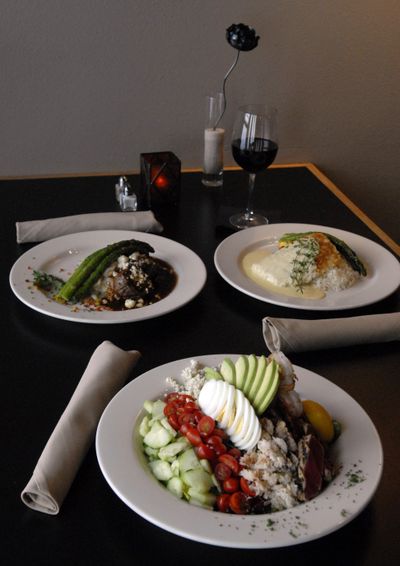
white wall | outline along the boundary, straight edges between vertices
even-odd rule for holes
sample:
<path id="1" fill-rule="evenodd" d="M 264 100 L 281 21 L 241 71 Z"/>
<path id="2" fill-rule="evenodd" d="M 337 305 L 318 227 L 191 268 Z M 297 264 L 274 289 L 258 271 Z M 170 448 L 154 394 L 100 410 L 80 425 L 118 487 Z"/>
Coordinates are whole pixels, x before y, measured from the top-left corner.
<path id="1" fill-rule="evenodd" d="M 400 86 L 400 1 L 392 0 L 0 0 L 0 177 L 11 176 L 123 171 L 138 167 L 140 152 L 170 149 L 180 157 L 184 167 L 201 166 L 204 96 L 220 89 L 223 77 L 237 53 L 225 40 L 225 29 L 232 23 L 243 22 L 253 26 L 261 37 L 258 49 L 242 55 L 227 85 L 228 103 L 225 126 L 230 129 L 234 109 L 241 103 L 269 99 L 278 106 L 280 115 L 280 149 L 278 162 L 313 161 L 395 239 L 399 237 L 399 163 L 400 133 L 399 114 Z M 226 163 L 233 163 L 227 144 Z"/>

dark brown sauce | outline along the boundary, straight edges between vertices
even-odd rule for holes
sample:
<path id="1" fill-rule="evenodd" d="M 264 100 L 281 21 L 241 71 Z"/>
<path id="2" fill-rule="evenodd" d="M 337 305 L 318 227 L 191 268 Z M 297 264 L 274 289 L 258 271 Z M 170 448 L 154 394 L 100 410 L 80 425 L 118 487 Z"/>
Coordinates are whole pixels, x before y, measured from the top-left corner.
<path id="1" fill-rule="evenodd" d="M 96 306 L 100 310 L 131 310 L 151 305 L 161 300 L 170 294 L 176 286 L 178 277 L 172 266 L 165 261 L 155 257 L 149 257 L 147 262 L 141 265 L 144 272 L 148 275 L 152 285 L 148 287 L 139 283 L 134 280 L 128 280 L 121 275 L 122 284 L 120 293 L 114 291 L 108 300 L 101 299 L 101 304 Z M 134 300 L 136 304 L 131 308 L 125 307 L 125 301 L 128 299 Z M 93 306 L 91 299 L 83 301 L 88 306 Z"/>

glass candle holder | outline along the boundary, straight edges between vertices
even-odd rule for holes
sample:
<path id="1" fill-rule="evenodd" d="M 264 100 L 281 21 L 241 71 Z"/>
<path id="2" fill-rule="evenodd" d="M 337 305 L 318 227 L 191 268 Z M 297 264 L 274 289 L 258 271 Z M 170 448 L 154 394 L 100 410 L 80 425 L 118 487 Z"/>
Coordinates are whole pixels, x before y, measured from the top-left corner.
<path id="1" fill-rule="evenodd" d="M 141 179 L 141 193 L 142 201 L 141 208 L 151 209 L 160 205 L 175 204 L 179 201 L 180 189 L 181 162 L 171 151 L 166 152 L 148 153 L 140 153 Z"/>
<path id="2" fill-rule="evenodd" d="M 206 115 L 204 135 L 204 151 L 203 170 L 202 183 L 206 186 L 218 187 L 222 185 L 223 181 L 223 158 L 224 136 L 225 131 L 221 126 L 220 122 L 223 112 L 224 98 L 222 93 L 216 93 L 218 94 L 206 97 Z"/>

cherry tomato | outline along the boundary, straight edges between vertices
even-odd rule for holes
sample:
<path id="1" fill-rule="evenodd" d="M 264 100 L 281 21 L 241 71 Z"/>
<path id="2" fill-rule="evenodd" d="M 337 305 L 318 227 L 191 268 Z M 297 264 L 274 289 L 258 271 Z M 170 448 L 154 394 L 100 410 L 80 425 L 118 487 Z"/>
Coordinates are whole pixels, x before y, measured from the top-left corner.
<path id="1" fill-rule="evenodd" d="M 240 477 L 240 487 L 243 492 L 247 495 L 251 497 L 254 497 L 256 494 L 251 488 L 248 482 L 244 477 Z"/>
<path id="2" fill-rule="evenodd" d="M 219 511 L 224 512 L 228 512 L 230 508 L 230 498 L 231 498 L 230 494 L 224 493 L 226 494 L 219 494 L 216 499 L 216 503 Z"/>
<path id="3" fill-rule="evenodd" d="M 220 444 L 222 444 L 222 442 L 221 438 L 215 435 L 210 435 L 205 441 L 206 443 L 214 448 L 214 446 L 216 446 Z"/>
<path id="4" fill-rule="evenodd" d="M 197 410 L 197 404 L 191 401 L 187 401 L 183 406 L 184 410 L 186 413 L 193 412 Z"/>
<path id="5" fill-rule="evenodd" d="M 199 431 L 202 436 L 210 436 L 212 433 L 215 427 L 215 421 L 209 416 L 204 415 L 199 421 L 197 425 L 197 427 Z"/>
<path id="6" fill-rule="evenodd" d="M 180 425 L 187 424 L 191 425 L 191 426 L 195 427 L 195 422 L 194 415 L 191 413 L 185 413 L 181 414 L 177 414 Z"/>
<path id="7" fill-rule="evenodd" d="M 182 423 L 181 425 L 180 423 L 179 432 L 184 436 L 186 436 L 186 434 L 189 429 L 191 425 L 188 423 Z"/>
<path id="8" fill-rule="evenodd" d="M 238 475 L 240 470 L 240 465 L 238 461 L 230 454 L 226 453 L 219 456 L 218 459 L 219 462 L 223 463 L 229 467 L 235 475 Z"/>
<path id="9" fill-rule="evenodd" d="M 178 406 L 176 409 L 176 414 L 178 417 L 179 418 L 183 415 L 185 414 L 184 409 L 182 406 Z"/>
<path id="10" fill-rule="evenodd" d="M 177 410 L 178 407 L 176 403 L 172 401 L 168 403 L 167 403 L 163 410 L 164 415 L 168 418 L 171 414 L 175 414 Z"/>
<path id="11" fill-rule="evenodd" d="M 244 492 L 238 491 L 230 495 L 229 505 L 230 509 L 236 514 L 247 514 L 249 509 L 248 497 Z"/>
<path id="12" fill-rule="evenodd" d="M 227 452 L 227 449 L 220 437 L 215 435 L 212 435 L 206 439 L 206 441 L 207 445 L 211 446 L 215 452 L 216 455 L 218 456 Z"/>
<path id="13" fill-rule="evenodd" d="M 227 437 L 227 433 L 223 430 L 217 427 L 216 426 L 213 432 L 213 435 L 219 436 L 222 439 L 226 439 Z"/>
<path id="14" fill-rule="evenodd" d="M 203 443 L 200 443 L 196 448 L 196 453 L 199 459 L 205 459 L 210 460 L 214 459 L 215 455 L 215 453 L 212 449 L 212 448 Z"/>
<path id="15" fill-rule="evenodd" d="M 172 392 L 168 394 L 167 395 L 165 399 L 166 404 L 167 403 L 171 402 L 175 402 L 179 400 L 180 396 L 180 394 L 176 392 Z"/>
<path id="16" fill-rule="evenodd" d="M 241 453 L 240 449 L 234 447 L 230 449 L 229 448 L 228 453 L 231 455 L 237 460 L 241 457 Z"/>
<path id="17" fill-rule="evenodd" d="M 168 421 L 171 426 L 177 431 L 180 429 L 180 424 L 177 415 L 173 413 L 174 414 L 169 415 L 168 417 Z"/>
<path id="18" fill-rule="evenodd" d="M 233 493 L 239 490 L 240 485 L 239 484 L 239 479 L 237 478 L 231 477 L 222 482 L 222 487 L 223 491 L 227 493 Z"/>
<path id="19" fill-rule="evenodd" d="M 193 413 L 194 419 L 196 424 L 198 424 L 201 419 L 204 415 L 200 410 L 195 410 Z"/>
<path id="20" fill-rule="evenodd" d="M 189 426 L 185 436 L 193 446 L 198 446 L 203 443 L 200 434 L 197 429 L 192 426 Z"/>
<path id="21" fill-rule="evenodd" d="M 218 481 L 223 482 L 231 477 L 232 473 L 231 469 L 223 463 L 219 463 L 215 466 L 214 471 L 215 477 L 216 477 Z"/>

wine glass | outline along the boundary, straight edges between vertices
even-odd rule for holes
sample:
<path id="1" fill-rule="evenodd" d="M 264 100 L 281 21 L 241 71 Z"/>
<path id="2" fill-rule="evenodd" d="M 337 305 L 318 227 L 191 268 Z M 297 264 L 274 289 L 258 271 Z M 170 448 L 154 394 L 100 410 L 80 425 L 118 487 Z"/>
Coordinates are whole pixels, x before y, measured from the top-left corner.
<path id="1" fill-rule="evenodd" d="M 264 215 L 257 213 L 253 210 L 253 199 L 256 173 L 269 167 L 275 159 L 278 150 L 277 127 L 277 110 L 267 105 L 254 104 L 240 107 L 237 112 L 232 135 L 232 154 L 237 164 L 243 169 L 249 173 L 249 186 L 247 209 L 230 217 L 230 223 L 239 229 L 268 224 L 268 220 Z"/>

